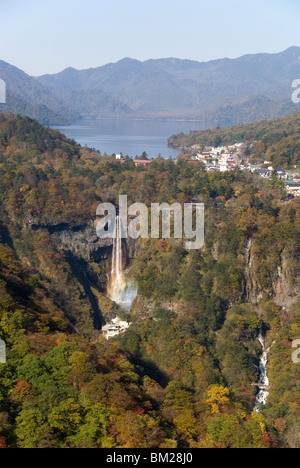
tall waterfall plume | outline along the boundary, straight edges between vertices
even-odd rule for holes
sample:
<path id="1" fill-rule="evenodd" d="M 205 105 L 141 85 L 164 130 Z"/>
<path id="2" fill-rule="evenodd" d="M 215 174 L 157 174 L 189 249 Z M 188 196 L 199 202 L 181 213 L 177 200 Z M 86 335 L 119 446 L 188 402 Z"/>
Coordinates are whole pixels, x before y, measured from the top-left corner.
<path id="1" fill-rule="evenodd" d="M 111 272 L 108 287 L 108 294 L 111 300 L 115 302 L 119 305 L 124 309 L 128 311 L 130 310 L 133 301 L 137 295 L 137 291 L 135 286 L 133 282 L 127 282 L 123 268 L 122 238 L 122 233 L 121 218 L 117 215 L 115 226 L 114 236 L 113 243 L 113 248 Z"/>

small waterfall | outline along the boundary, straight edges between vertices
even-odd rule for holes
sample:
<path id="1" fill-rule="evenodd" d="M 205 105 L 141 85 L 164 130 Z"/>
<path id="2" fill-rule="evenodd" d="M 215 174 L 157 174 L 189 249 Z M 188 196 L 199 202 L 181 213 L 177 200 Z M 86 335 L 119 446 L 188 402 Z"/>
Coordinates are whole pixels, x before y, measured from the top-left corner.
<path id="1" fill-rule="evenodd" d="M 137 290 L 133 281 L 127 283 L 123 269 L 122 241 L 121 234 L 122 229 L 121 222 L 121 218 L 117 216 L 116 220 L 113 244 L 112 265 L 111 269 L 111 273 L 108 285 L 108 294 L 111 300 L 115 302 L 119 305 L 125 310 L 130 311 L 133 300 L 137 297 Z"/>
<path id="2" fill-rule="evenodd" d="M 260 378 L 258 383 L 259 391 L 256 398 L 254 410 L 256 412 L 260 412 L 262 406 L 266 405 L 270 394 L 269 390 L 270 382 L 268 376 L 267 370 L 268 360 L 268 356 L 271 348 L 266 349 L 266 341 L 263 335 L 263 331 L 261 329 L 258 339 L 262 346 L 263 352 L 260 362 L 259 366 L 260 374 Z"/>

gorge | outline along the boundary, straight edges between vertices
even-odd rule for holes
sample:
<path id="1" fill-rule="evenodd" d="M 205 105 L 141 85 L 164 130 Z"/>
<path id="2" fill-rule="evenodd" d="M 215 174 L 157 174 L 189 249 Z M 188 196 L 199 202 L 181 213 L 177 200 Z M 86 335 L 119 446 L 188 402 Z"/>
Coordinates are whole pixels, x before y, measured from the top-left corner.
<path id="1" fill-rule="evenodd" d="M 0 436 L 8 446 L 33 447 L 115 447 L 146 447 L 270 448 L 299 446 L 299 366 L 291 360 L 293 343 L 300 335 L 299 282 L 299 199 L 288 200 L 278 187 L 278 180 L 265 181 L 248 172 L 208 173 L 184 160 L 177 161 L 158 159 L 148 169 L 137 167 L 129 160 L 123 163 L 77 145 L 55 131 L 48 130 L 27 118 L 0 115 L 0 176 L 2 194 L 0 232 L 0 338 L 7 343 L 8 366 L 0 376 L 1 407 L 0 412 Z M 127 193 L 129 203 L 138 200 L 148 205 L 154 202 L 185 203 L 194 198 L 206 204 L 206 232 L 204 248 L 188 252 L 179 239 L 147 239 L 143 240 L 119 239 L 120 221 L 116 223 L 115 238 L 101 239 L 97 237 L 95 212 L 99 203 L 110 203 L 117 207 L 119 195 Z M 113 340 L 102 339 L 103 326 L 117 317 L 131 322 L 130 329 Z M 139 294 L 127 318 L 125 307 L 132 277 L 136 281 Z M 263 404 L 268 381 L 271 382 L 267 403 L 259 413 L 253 411 L 258 386 Z M 61 411 L 70 422 L 75 414 L 77 422 L 61 427 Z M 269 355 L 264 355 L 269 345 L 276 341 Z M 261 382 L 258 374 L 261 357 Z"/>

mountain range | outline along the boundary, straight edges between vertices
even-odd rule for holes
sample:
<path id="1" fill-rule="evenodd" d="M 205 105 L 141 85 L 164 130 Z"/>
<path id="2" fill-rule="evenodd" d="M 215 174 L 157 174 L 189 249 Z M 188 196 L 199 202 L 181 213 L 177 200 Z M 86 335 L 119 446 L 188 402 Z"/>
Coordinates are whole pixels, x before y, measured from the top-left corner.
<path id="1" fill-rule="evenodd" d="M 291 103 L 292 82 L 300 76 L 300 47 L 292 47 L 278 54 L 260 54 L 248 55 L 235 59 L 223 59 L 206 62 L 199 62 L 172 58 L 141 61 L 128 58 L 96 68 L 84 70 L 68 68 L 57 74 L 32 77 L 6 62 L 0 61 L 0 78 L 7 83 L 7 105 L 0 104 L 0 111 L 18 113 L 32 117 L 47 125 L 55 124 L 59 125 L 82 119 L 121 118 L 148 118 L 197 119 L 211 121 L 221 125 L 229 125 L 279 117 L 299 111 L 300 106 Z"/>

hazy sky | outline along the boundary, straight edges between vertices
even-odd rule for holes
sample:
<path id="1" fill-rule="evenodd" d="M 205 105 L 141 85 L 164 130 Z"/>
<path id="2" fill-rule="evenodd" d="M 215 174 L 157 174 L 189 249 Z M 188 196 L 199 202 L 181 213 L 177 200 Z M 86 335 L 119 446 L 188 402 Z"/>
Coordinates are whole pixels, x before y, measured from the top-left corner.
<path id="1" fill-rule="evenodd" d="M 300 0 L 294 0 L 50 0 L 0 0 L 0 58 L 22 69 L 32 75 L 57 72 L 69 66 L 80 69 L 95 67 L 127 57 L 143 60 L 151 58 L 174 57 L 205 61 L 225 57 L 234 58 L 248 53 L 267 52 L 279 52 L 293 45 L 300 45 Z"/>

